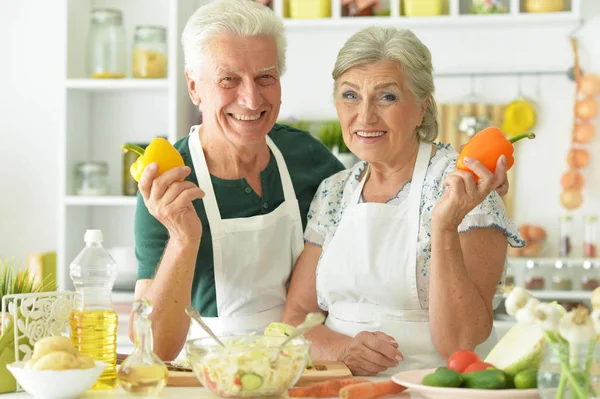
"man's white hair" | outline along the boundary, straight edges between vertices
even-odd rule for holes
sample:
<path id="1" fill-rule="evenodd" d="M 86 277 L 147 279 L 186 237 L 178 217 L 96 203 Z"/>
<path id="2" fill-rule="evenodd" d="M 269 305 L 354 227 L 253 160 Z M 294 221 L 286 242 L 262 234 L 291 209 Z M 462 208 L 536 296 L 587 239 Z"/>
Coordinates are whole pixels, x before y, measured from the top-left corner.
<path id="1" fill-rule="evenodd" d="M 188 20 L 182 34 L 182 42 L 185 66 L 185 70 L 196 79 L 199 77 L 199 71 L 207 50 L 207 44 L 209 40 L 221 34 L 233 34 L 241 37 L 258 36 L 268 36 L 274 39 L 277 47 L 278 59 L 277 69 L 281 76 L 285 72 L 286 64 L 285 56 L 287 44 L 284 32 L 284 26 L 282 21 L 271 9 L 252 0 L 217 0 L 199 8 L 195 12 Z"/>

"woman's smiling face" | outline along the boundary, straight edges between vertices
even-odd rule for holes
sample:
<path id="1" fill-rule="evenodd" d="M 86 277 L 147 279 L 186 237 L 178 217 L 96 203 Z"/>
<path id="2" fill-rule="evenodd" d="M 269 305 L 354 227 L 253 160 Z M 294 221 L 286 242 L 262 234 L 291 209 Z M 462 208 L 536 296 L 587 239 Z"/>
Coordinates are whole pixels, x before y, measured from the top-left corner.
<path id="1" fill-rule="evenodd" d="M 398 155 L 417 139 L 416 128 L 421 124 L 427 103 L 419 104 L 407 84 L 403 70 L 396 61 L 383 61 L 349 69 L 339 77 L 335 95 L 336 108 L 342 129 L 344 141 L 350 150 L 362 160 L 369 162 L 381 162 L 392 166 Z"/>

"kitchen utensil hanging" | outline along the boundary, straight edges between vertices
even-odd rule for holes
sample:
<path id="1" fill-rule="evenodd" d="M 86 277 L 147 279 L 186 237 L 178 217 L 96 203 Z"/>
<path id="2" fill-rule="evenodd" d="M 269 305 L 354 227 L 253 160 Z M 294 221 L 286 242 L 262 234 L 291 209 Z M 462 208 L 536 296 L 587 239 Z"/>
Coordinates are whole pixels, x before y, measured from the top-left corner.
<path id="1" fill-rule="evenodd" d="M 478 132 L 490 126 L 491 120 L 485 116 L 477 116 L 468 111 L 462 110 L 456 124 L 456 126 L 459 131 L 466 134 L 470 137 L 474 136 Z M 471 76 L 471 90 L 469 95 L 463 103 L 468 104 L 466 105 L 473 104 L 483 103 L 482 99 L 478 98 L 476 93 L 475 76 L 473 73 Z M 468 109 L 469 107 L 464 107 Z"/>
<path id="2" fill-rule="evenodd" d="M 523 76 L 519 74 L 518 81 L 518 93 L 517 98 L 506 106 L 504 116 L 502 127 L 503 132 L 510 137 L 525 133 L 531 130 L 535 124 L 537 115 L 534 101 L 526 97 L 523 92 L 522 83 Z M 539 74 L 537 77 L 537 87 L 539 92 Z"/>

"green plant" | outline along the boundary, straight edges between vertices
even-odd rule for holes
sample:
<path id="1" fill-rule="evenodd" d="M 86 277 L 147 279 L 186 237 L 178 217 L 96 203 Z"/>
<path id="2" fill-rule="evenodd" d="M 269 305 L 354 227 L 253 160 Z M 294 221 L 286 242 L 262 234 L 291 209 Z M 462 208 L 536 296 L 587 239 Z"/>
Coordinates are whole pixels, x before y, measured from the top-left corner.
<path id="1" fill-rule="evenodd" d="M 341 126 L 338 121 L 327 121 L 322 124 L 320 130 L 320 139 L 331 151 L 337 145 L 339 153 L 348 153 L 350 152 L 343 139 Z"/>
<path id="2" fill-rule="evenodd" d="M 39 292 L 51 291 L 55 289 L 55 284 L 48 278 L 39 283 L 34 282 L 34 275 L 27 269 L 19 271 L 13 260 L 0 260 L 0 304 L 5 295 L 34 293 Z M 0 318 L 0 325 L 5 326 L 2 330 L 0 337 L 0 392 L 13 392 L 16 388 L 16 382 L 10 372 L 6 369 L 6 365 L 15 361 L 14 336 L 15 320 L 11 318 L 8 322 Z M 18 344 L 28 344 L 29 339 L 25 337 L 22 343 L 20 339 Z"/>

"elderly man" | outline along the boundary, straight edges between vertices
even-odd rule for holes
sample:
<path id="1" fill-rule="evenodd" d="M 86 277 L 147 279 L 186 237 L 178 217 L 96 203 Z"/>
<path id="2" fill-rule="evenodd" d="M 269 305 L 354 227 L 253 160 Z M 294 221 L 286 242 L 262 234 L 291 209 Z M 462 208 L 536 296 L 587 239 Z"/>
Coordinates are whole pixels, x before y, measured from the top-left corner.
<path id="1" fill-rule="evenodd" d="M 321 181 L 344 168 L 322 143 L 306 132 L 276 124 L 281 102 L 280 78 L 284 71 L 286 43 L 282 21 L 267 7 L 249 0 L 218 0 L 198 9 L 189 19 L 182 36 L 186 77 L 191 100 L 203 113 L 202 125 L 192 127 L 188 136 L 175 144 L 187 166 L 174 169 L 156 177 L 157 167 L 149 165 L 140 180 L 135 220 L 136 253 L 139 265 L 135 296 L 149 299 L 153 304 L 154 351 L 165 361 L 178 356 L 187 338 L 201 334 L 185 314 L 185 307 L 193 305 L 217 334 L 247 333 L 261 330 L 271 322 L 281 321 L 291 272 L 304 246 L 303 233 L 310 204 Z"/>
<path id="2" fill-rule="evenodd" d="M 156 178 L 156 167 L 148 166 L 140 181 L 135 220 L 136 253 L 139 265 L 135 296 L 148 298 L 153 304 L 154 349 L 162 359 L 171 360 L 179 354 L 188 336 L 189 319 L 184 310 L 191 303 L 217 334 L 258 332 L 271 322 L 281 320 L 288 282 L 293 267 L 304 246 L 303 231 L 310 202 L 322 180 L 344 168 L 325 146 L 306 132 L 276 124 L 281 102 L 280 78 L 284 71 L 286 43 L 282 22 L 268 7 L 246 0 L 220 0 L 200 8 L 190 17 L 182 36 L 186 75 L 191 101 L 203 111 L 203 125 L 192 127 L 189 135 L 175 144 L 187 166 L 174 169 Z M 197 335 L 193 325 L 190 336 Z"/>

